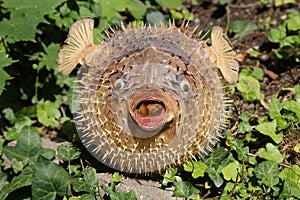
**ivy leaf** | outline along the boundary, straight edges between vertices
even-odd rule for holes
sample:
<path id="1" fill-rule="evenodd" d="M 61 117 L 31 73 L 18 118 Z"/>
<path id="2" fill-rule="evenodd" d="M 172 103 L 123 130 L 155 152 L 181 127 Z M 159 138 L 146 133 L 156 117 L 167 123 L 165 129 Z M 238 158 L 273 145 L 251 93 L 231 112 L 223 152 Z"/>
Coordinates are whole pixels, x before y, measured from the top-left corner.
<path id="1" fill-rule="evenodd" d="M 10 75 L 6 72 L 3 68 L 10 65 L 15 62 L 16 62 L 16 61 L 6 57 L 5 52 L 0 52 L 0 61 L 1 59 L 0 66 L 0 95 L 1 95 L 5 87 L 6 81 L 11 79 Z M 0 25 L 1 27 L 1 23 L 0 21 Z M 0 32 L 1 34 L 1 30 L 0 28 Z"/>
<path id="2" fill-rule="evenodd" d="M 180 7 L 181 5 L 182 7 L 183 1 L 184 0 L 155 0 L 157 3 L 158 4 L 163 7 L 165 7 L 171 9 L 176 9 Z"/>
<path id="3" fill-rule="evenodd" d="M 41 53 L 41 57 L 37 60 L 39 60 L 39 67 L 41 68 L 45 66 L 46 66 L 46 68 L 49 72 L 52 69 L 56 69 L 58 65 L 57 62 L 57 54 L 60 48 L 60 45 L 58 44 L 51 43 L 47 48 L 43 43 L 43 45 L 45 52 L 46 53 Z"/>
<path id="4" fill-rule="evenodd" d="M 299 186 L 300 182 L 300 167 L 296 165 L 293 165 L 292 168 L 286 168 L 281 171 L 279 175 L 279 176 L 281 179 L 290 183 L 297 187 Z"/>
<path id="5" fill-rule="evenodd" d="M 149 11 L 151 12 L 147 12 L 146 17 L 147 24 L 148 22 L 150 25 L 159 27 L 161 23 L 166 24 L 166 21 L 163 14 L 159 11 Z"/>
<path id="6" fill-rule="evenodd" d="M 289 19 L 287 20 L 287 24 L 288 30 L 295 31 L 299 30 L 300 28 L 300 12 L 299 12 L 296 10 L 292 10 L 289 15 Z"/>
<path id="7" fill-rule="evenodd" d="M 272 98 L 270 101 L 269 110 L 269 114 L 272 119 L 282 118 L 281 117 L 281 113 L 280 113 L 283 107 L 277 98 L 273 97 Z"/>
<path id="8" fill-rule="evenodd" d="M 189 161 L 186 162 L 183 166 L 184 166 L 184 170 L 188 172 L 192 172 L 194 167 L 193 162 L 189 160 Z"/>
<path id="9" fill-rule="evenodd" d="M 31 126 L 27 126 L 22 129 L 16 145 L 17 146 L 5 146 L 3 150 L 5 155 L 11 160 L 14 158 L 19 161 L 23 161 L 23 162 L 27 160 L 29 161 L 29 164 L 34 164 L 39 154 L 39 152 L 42 147 L 42 143 L 39 134 L 35 128 Z"/>
<path id="10" fill-rule="evenodd" d="M 274 142 L 276 142 L 278 145 L 282 140 L 283 136 L 282 133 L 276 134 L 276 128 L 277 122 L 275 118 L 272 122 L 263 122 L 256 126 L 256 130 L 263 134 L 268 136 L 272 138 Z"/>
<path id="11" fill-rule="evenodd" d="M 37 30 L 36 29 L 37 25 L 42 22 L 46 22 L 44 18 L 44 15 L 54 12 L 56 7 L 66 0 L 42 0 L 44 1 L 36 0 L 29 1 L 17 0 L 7 0 L 3 2 L 2 7 L 6 8 L 11 11 L 10 20 L 4 19 L 0 22 L 0 36 L 12 36 L 15 41 L 19 41 L 24 40 L 34 41 L 35 34 Z"/>
<path id="12" fill-rule="evenodd" d="M 10 183 L 4 186 L 1 190 L 0 195 L 0 199 L 6 199 L 7 196 L 12 192 L 20 188 L 31 185 L 32 175 L 33 171 L 32 166 L 28 166 L 24 168 L 24 169 L 20 175 L 14 177 Z"/>
<path id="13" fill-rule="evenodd" d="M 58 119 L 59 119 L 61 115 L 58 109 L 59 109 L 59 104 L 48 100 L 44 102 L 40 102 L 37 106 L 37 117 L 39 122 L 46 126 L 48 126 L 57 127 L 59 124 Z"/>
<path id="14" fill-rule="evenodd" d="M 111 21 L 113 17 L 115 17 L 119 19 L 123 18 L 122 17 L 119 12 L 127 10 L 126 9 L 127 5 L 127 1 L 125 0 L 121 0 L 117 1 L 113 0 L 106 0 L 104 1 L 100 1 L 101 9 L 101 17 L 106 18 L 110 21 Z"/>
<path id="15" fill-rule="evenodd" d="M 132 16 L 136 19 L 143 19 L 144 16 L 146 12 L 146 8 L 147 9 L 145 5 L 142 1 L 136 0 L 129 0 L 128 3 L 127 7 Z"/>
<path id="16" fill-rule="evenodd" d="M 79 158 L 81 153 L 79 149 L 71 146 L 69 145 L 60 145 L 57 149 L 58 152 L 57 157 L 62 160 L 65 161 L 71 161 Z"/>
<path id="17" fill-rule="evenodd" d="M 222 173 L 224 176 L 225 180 L 229 181 L 231 180 L 236 181 L 238 173 L 241 171 L 241 166 L 238 161 L 234 161 L 230 163 L 227 166 L 222 169 Z"/>
<path id="18" fill-rule="evenodd" d="M 230 145 L 231 143 L 233 148 L 237 153 L 238 155 L 238 159 L 241 161 L 243 161 L 247 162 L 249 158 L 248 157 L 249 149 L 248 145 L 247 147 L 244 147 L 243 140 L 234 140 L 230 141 Z"/>
<path id="19" fill-rule="evenodd" d="M 96 170 L 93 168 L 87 168 L 82 171 L 83 177 L 84 178 L 76 178 L 72 180 L 73 190 L 74 188 L 75 192 L 83 192 L 94 193 L 97 186 L 96 175 Z"/>
<path id="20" fill-rule="evenodd" d="M 230 24 L 229 29 L 230 31 L 236 33 L 235 36 L 235 37 L 240 38 L 245 36 L 253 32 L 257 29 L 257 25 L 251 23 L 243 20 L 236 20 Z"/>
<path id="21" fill-rule="evenodd" d="M 111 200 L 137 200 L 136 193 L 132 190 L 131 189 L 128 193 L 124 193 L 112 191 L 110 191 L 109 195 Z"/>
<path id="22" fill-rule="evenodd" d="M 260 85 L 258 80 L 250 76 L 241 76 L 239 77 L 239 81 L 236 85 L 237 88 L 242 94 L 244 101 L 248 102 L 252 102 L 256 100 L 261 100 L 265 97 L 264 96 L 260 91 Z"/>
<path id="23" fill-rule="evenodd" d="M 220 187 L 223 183 L 224 181 L 221 175 L 220 176 L 220 172 L 219 172 L 213 167 L 211 167 L 206 170 L 206 171 L 208 174 L 210 178 L 214 183 L 216 187 Z"/>
<path id="24" fill-rule="evenodd" d="M 260 148 L 258 151 L 258 156 L 267 160 L 273 161 L 277 163 L 281 163 L 283 159 L 283 158 L 277 147 L 270 143 L 267 143 L 266 146 L 266 148 Z"/>
<path id="25" fill-rule="evenodd" d="M 193 162 L 194 167 L 192 175 L 193 178 L 203 177 L 205 172 L 208 167 L 207 165 L 202 162 L 198 161 L 199 162 Z"/>
<path id="26" fill-rule="evenodd" d="M 66 172 L 64 168 L 54 163 L 47 159 L 42 156 L 40 156 L 35 164 L 32 177 L 32 199 L 51 199 L 55 200 L 57 195 L 64 196 L 68 196 L 68 182 L 70 178 L 68 173 Z"/>
<path id="27" fill-rule="evenodd" d="M 273 161 L 263 161 L 265 162 L 261 162 L 253 171 L 258 179 L 260 179 L 262 183 L 266 185 L 267 186 L 272 187 L 278 184 L 279 182 L 279 169 L 277 163 Z"/>
<path id="28" fill-rule="evenodd" d="M 174 182 L 175 180 L 175 176 L 177 173 L 178 169 L 176 168 L 171 168 L 167 169 L 164 175 L 164 178 L 162 182 L 163 185 L 166 185 L 170 182 Z"/>
<path id="29" fill-rule="evenodd" d="M 300 121 L 300 103 L 297 102 L 293 100 L 290 100 L 286 101 L 283 107 L 285 109 L 295 113 L 299 121 Z"/>
<path id="30" fill-rule="evenodd" d="M 172 196 L 175 197 L 181 197 L 188 198 L 200 192 L 197 188 L 196 188 L 189 182 L 174 182 L 174 185 L 175 189 Z"/>

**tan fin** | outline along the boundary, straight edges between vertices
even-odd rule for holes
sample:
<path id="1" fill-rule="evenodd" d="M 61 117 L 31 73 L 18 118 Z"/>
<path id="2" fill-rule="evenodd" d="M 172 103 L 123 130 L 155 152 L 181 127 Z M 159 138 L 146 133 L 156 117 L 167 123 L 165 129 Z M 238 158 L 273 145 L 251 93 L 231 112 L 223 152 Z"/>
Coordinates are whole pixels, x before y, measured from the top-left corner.
<path id="1" fill-rule="evenodd" d="M 238 73 L 239 67 L 238 63 L 235 59 L 235 53 L 231 44 L 229 40 L 224 33 L 221 27 L 213 27 L 211 34 L 211 37 L 212 45 L 206 48 L 207 49 L 209 54 L 216 65 L 220 70 L 224 78 L 228 83 L 232 84 L 237 82 L 238 77 Z"/>
<path id="2" fill-rule="evenodd" d="M 84 64 L 85 60 L 87 56 L 95 47 L 93 40 L 93 35 L 94 19 L 82 19 L 75 22 L 70 28 L 68 37 L 65 42 L 66 44 L 61 48 L 59 52 L 57 61 L 59 65 L 58 70 L 62 72 L 63 75 L 67 75 L 70 74 L 77 64 Z"/>

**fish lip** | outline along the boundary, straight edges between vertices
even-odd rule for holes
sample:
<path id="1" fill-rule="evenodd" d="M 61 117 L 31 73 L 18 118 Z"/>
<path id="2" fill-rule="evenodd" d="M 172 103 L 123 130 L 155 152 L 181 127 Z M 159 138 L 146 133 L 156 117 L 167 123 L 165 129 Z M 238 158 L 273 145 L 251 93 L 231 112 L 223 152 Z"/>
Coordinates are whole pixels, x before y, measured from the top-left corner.
<path id="1" fill-rule="evenodd" d="M 146 88 L 145 87 L 139 89 L 133 93 L 129 99 L 128 104 L 129 112 L 132 118 L 139 127 L 146 131 L 151 131 L 158 130 L 164 127 L 165 124 L 170 121 L 174 118 L 174 113 L 178 110 L 174 106 L 176 105 L 174 97 L 171 96 L 162 89 L 154 87 Z M 163 107 L 159 115 L 141 117 L 137 112 L 137 107 L 144 102 L 149 102 L 149 100 L 153 104 L 159 104 Z"/>
<path id="2" fill-rule="evenodd" d="M 165 122 L 167 116 L 165 104 L 159 99 L 153 98 L 152 96 L 141 101 L 140 102 L 136 107 L 134 111 L 134 118 L 137 124 L 143 129 L 147 131 L 152 131 L 157 129 L 161 127 Z M 152 108 L 151 107 L 159 107 L 158 110 L 157 114 L 155 114 L 151 116 L 143 116 L 139 113 L 140 109 L 144 104 L 151 106 L 150 109 L 148 111 Z"/>

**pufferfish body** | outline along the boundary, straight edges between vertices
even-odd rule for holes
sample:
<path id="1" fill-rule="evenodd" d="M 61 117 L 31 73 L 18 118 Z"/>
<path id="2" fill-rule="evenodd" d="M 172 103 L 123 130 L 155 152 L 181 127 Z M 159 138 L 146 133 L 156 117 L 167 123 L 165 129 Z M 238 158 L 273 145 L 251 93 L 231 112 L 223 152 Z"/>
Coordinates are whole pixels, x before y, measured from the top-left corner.
<path id="1" fill-rule="evenodd" d="M 211 33 L 211 45 L 207 44 L 208 40 L 204 40 L 183 26 L 178 28 L 172 23 L 168 26 L 154 27 L 146 26 L 126 28 L 121 23 L 121 28 L 108 34 L 109 38 L 97 45 L 93 41 L 93 33 L 94 21 L 90 19 L 83 19 L 74 23 L 70 29 L 68 37 L 58 55 L 59 70 L 65 75 L 69 74 L 77 64 L 81 65 L 74 88 L 75 92 L 73 100 L 75 109 L 74 118 L 78 132 L 84 145 L 95 158 L 112 168 L 129 173 L 148 173 L 154 171 L 160 172 L 168 167 L 181 165 L 187 161 L 197 159 L 207 154 L 217 141 L 220 130 L 227 126 L 225 122 L 228 114 L 226 108 L 229 103 L 226 97 L 224 87 L 224 79 L 229 83 L 236 83 L 238 73 L 238 64 L 234 58 L 235 54 L 229 41 L 220 27 L 213 27 Z"/>

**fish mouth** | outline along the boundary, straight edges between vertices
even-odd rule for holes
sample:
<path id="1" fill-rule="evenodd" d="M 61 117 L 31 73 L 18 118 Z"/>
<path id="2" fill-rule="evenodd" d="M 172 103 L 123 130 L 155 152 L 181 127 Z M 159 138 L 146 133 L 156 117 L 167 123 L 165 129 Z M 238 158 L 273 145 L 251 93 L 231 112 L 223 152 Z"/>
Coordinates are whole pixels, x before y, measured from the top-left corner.
<path id="1" fill-rule="evenodd" d="M 134 112 L 135 116 L 135 120 L 138 125 L 145 130 L 151 131 L 159 128 L 164 124 L 167 114 L 166 107 L 164 103 L 161 100 L 152 98 L 148 98 L 139 102 L 136 107 Z"/>
<path id="2" fill-rule="evenodd" d="M 128 104 L 129 102 L 129 108 L 130 114 L 132 118 L 139 127 L 146 131 L 151 131 L 158 130 L 164 127 L 165 124 L 170 121 L 174 118 L 174 114 L 176 113 L 178 109 L 176 105 L 175 99 L 169 94 L 164 91 L 164 90 L 156 88 L 141 88 L 134 93 L 130 98 Z"/>

